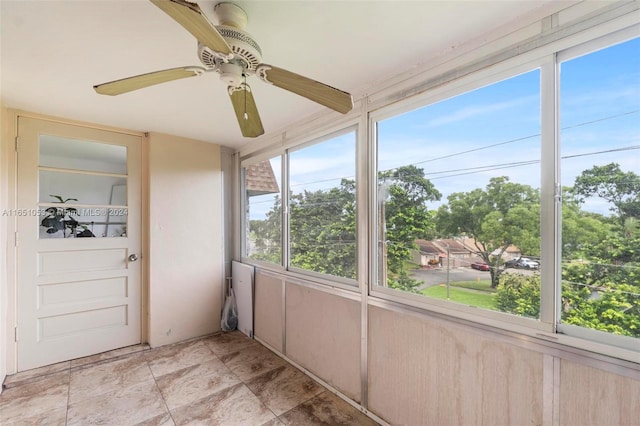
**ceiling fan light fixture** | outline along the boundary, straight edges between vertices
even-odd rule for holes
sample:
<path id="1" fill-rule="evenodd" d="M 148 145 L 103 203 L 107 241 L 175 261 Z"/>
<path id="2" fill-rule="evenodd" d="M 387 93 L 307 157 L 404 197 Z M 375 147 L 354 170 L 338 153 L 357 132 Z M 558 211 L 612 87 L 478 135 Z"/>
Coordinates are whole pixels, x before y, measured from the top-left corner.
<path id="1" fill-rule="evenodd" d="M 222 63 L 219 67 L 218 71 L 220 75 L 220 79 L 229 87 L 239 87 L 242 83 L 243 73 L 243 69 L 241 65 L 236 63 Z"/>

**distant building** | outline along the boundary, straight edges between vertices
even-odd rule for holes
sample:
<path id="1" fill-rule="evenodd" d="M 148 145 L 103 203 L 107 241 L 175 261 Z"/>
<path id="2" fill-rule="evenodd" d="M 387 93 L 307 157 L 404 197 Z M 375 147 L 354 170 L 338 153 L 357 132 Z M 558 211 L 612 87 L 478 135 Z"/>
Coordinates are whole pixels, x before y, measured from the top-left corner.
<path id="1" fill-rule="evenodd" d="M 513 259 L 517 259 L 522 256 L 522 252 L 517 246 L 513 245 L 509 245 L 506 249 L 502 254 L 502 258 L 503 262 Z M 459 241 L 471 251 L 476 252 L 481 251 L 482 247 L 483 247 L 480 243 L 476 245 L 476 240 L 472 238 L 463 238 Z M 493 256 L 497 256 L 500 254 L 500 250 L 495 250 L 490 254 Z"/>
<path id="2" fill-rule="evenodd" d="M 483 262 L 483 260 L 478 254 L 484 247 L 480 244 L 476 245 L 474 238 L 462 238 L 460 239 L 445 239 L 427 240 L 419 239 L 414 241 L 418 248 L 413 253 L 413 262 L 423 267 L 446 266 L 447 258 L 447 252 L 450 257 L 449 262 L 449 268 L 464 267 L 470 267 L 471 263 L 478 262 Z M 508 260 L 520 258 L 522 254 L 520 249 L 514 245 L 510 245 L 502 254 L 503 263 Z M 496 257 L 499 253 L 498 249 L 490 254 Z"/>
<path id="3" fill-rule="evenodd" d="M 447 262 L 447 257 L 449 256 L 449 268 L 463 267 L 467 267 L 473 262 L 475 257 L 471 251 L 457 240 L 451 239 L 424 240 L 420 239 L 414 242 L 418 246 L 418 250 L 414 252 L 414 262 L 422 267 L 435 266 L 446 266 Z"/>

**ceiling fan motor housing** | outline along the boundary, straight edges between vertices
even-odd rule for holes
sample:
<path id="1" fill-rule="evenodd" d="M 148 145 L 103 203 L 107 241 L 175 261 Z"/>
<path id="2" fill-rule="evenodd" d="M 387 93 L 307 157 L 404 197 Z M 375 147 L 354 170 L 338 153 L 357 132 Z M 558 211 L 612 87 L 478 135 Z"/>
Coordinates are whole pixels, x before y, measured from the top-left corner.
<path id="1" fill-rule="evenodd" d="M 207 68 L 219 70 L 222 63 L 229 62 L 239 64 L 245 74 L 254 74 L 256 67 L 262 62 L 262 52 L 258 44 L 249 33 L 243 30 L 247 26 L 248 19 L 245 11 L 236 4 L 228 2 L 221 2 L 215 5 L 214 10 L 219 24 L 214 27 L 224 39 L 232 50 L 234 56 L 231 60 L 227 60 L 226 54 L 214 51 L 198 42 L 198 55 L 201 61 Z"/>
<path id="2" fill-rule="evenodd" d="M 255 72 L 256 67 L 262 62 L 262 53 L 260 47 L 248 33 L 237 28 L 220 25 L 216 27 L 234 53 L 234 58 L 229 62 L 238 62 L 238 60 L 242 62 L 242 66 L 245 72 L 251 73 Z M 224 61 L 220 54 L 199 43 L 198 48 L 198 54 L 201 61 L 207 68 L 218 68 Z"/>

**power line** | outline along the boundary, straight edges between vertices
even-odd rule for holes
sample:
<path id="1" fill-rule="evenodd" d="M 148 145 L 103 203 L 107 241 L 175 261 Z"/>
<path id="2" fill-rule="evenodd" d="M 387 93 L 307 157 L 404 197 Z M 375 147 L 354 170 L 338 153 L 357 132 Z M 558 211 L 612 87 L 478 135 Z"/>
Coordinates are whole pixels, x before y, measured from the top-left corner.
<path id="1" fill-rule="evenodd" d="M 637 110 L 634 110 L 615 115 L 592 120 L 591 121 L 579 123 L 571 126 L 567 126 L 560 129 L 562 130 L 566 130 L 583 126 L 615 118 L 623 117 L 624 116 L 638 113 L 640 110 L 636 109 Z"/>
<path id="2" fill-rule="evenodd" d="M 379 173 L 389 172 L 402 167 L 418 165 L 466 154 L 480 151 L 525 140 L 539 137 L 541 133 L 537 133 L 479 147 L 442 156 L 403 165 L 384 170 L 380 170 Z M 561 128 L 561 130 L 566 130 L 626 116 L 638 113 L 638 109 L 592 120 Z M 569 159 L 592 155 L 638 149 L 640 146 L 633 146 L 620 148 L 589 153 L 577 154 L 560 157 L 563 159 Z M 513 167 L 520 165 L 529 165 L 539 163 L 540 160 L 530 160 L 526 161 L 500 164 L 495 166 L 496 168 L 481 171 L 490 171 Z M 294 184 L 289 187 L 293 187 L 323 183 L 345 179 L 355 179 L 355 176 L 344 176 Z M 467 169 L 463 169 L 426 173 L 425 175 L 431 174 L 473 170 L 473 167 Z M 448 176 L 449 177 L 454 177 L 470 173 L 465 173 Z M 494 167 L 494 166 L 482 166 L 485 167 Z"/>
<path id="3" fill-rule="evenodd" d="M 592 285 L 576 282 L 569 281 L 567 280 L 563 280 L 564 283 L 568 283 L 572 285 L 589 288 L 590 290 L 594 290 L 598 292 L 617 292 L 634 296 L 640 297 L 640 293 L 636 293 L 617 289 L 612 288 L 598 285 Z"/>
<path id="4" fill-rule="evenodd" d="M 491 148 L 498 146 L 509 144 L 538 137 L 542 134 L 539 133 L 531 135 L 525 136 L 505 141 L 455 153 L 409 164 L 407 165 L 416 165 L 448 158 Z M 566 130 L 592 124 L 598 122 L 605 121 L 633 114 L 640 112 L 640 110 L 634 110 L 615 115 L 604 117 L 586 122 L 579 123 L 575 125 L 563 127 L 561 130 Z M 386 170 L 381 171 L 383 172 L 389 171 L 399 168 L 397 167 Z"/>
<path id="5" fill-rule="evenodd" d="M 453 174 L 451 175 L 429 178 L 430 180 L 434 180 L 465 175 L 498 170 L 508 168 L 530 165 L 540 163 L 540 160 L 527 160 L 529 161 L 524 161 L 505 163 L 501 163 L 492 165 L 480 166 L 472 168 L 460 169 L 454 169 L 443 171 L 425 173 L 425 177 L 432 174 L 440 174 L 461 171 L 465 171 L 465 173 Z M 634 146 L 623 147 L 606 150 L 592 152 L 565 156 L 562 156 L 561 159 L 568 159 L 587 156 L 597 155 L 616 152 L 628 151 L 640 149 L 640 145 L 632 145 Z"/>
<path id="6" fill-rule="evenodd" d="M 424 176 L 439 175 L 439 174 L 452 173 L 445 176 L 438 176 L 428 177 L 431 181 L 485 172 L 500 170 L 510 168 L 526 166 L 540 163 L 540 160 L 530 160 L 526 161 L 522 161 L 496 164 L 459 169 L 454 169 L 424 173 Z M 634 146 L 623 147 L 585 153 L 562 156 L 561 159 L 569 159 L 588 156 L 599 155 L 608 153 L 630 151 L 640 149 L 640 145 L 632 145 Z M 342 202 L 342 200 L 336 199 L 317 203 L 305 204 L 305 208 L 308 206 L 317 206 L 330 204 L 334 204 L 338 202 Z M 267 200 L 263 201 L 254 201 L 250 203 L 250 207 L 260 204 L 274 203 L 274 200 Z M 312 183 L 324 182 L 337 179 L 329 179 L 321 181 L 311 182 Z M 456 172 L 463 172 L 461 173 L 454 173 Z"/>

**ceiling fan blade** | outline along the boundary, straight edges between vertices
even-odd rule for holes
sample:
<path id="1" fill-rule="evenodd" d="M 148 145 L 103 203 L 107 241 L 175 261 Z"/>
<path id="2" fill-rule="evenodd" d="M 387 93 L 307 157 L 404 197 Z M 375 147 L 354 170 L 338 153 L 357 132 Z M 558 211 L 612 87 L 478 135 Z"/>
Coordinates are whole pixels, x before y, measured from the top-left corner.
<path id="1" fill-rule="evenodd" d="M 233 53 L 230 47 L 215 27 L 205 15 L 197 4 L 181 0 L 149 0 L 155 5 L 161 9 L 193 35 L 200 42 L 214 51 L 227 55 L 228 59 L 232 59 Z"/>
<path id="2" fill-rule="evenodd" d="M 101 84 L 94 86 L 95 91 L 99 94 L 114 96 L 158 84 L 184 78 L 200 75 L 204 73 L 207 69 L 200 67 L 182 67 L 153 72 Z"/>
<path id="3" fill-rule="evenodd" d="M 240 87 L 229 87 L 228 90 L 231 101 L 243 136 L 253 138 L 264 134 L 264 130 L 257 109 L 250 87 L 243 83 Z"/>
<path id="4" fill-rule="evenodd" d="M 353 107 L 353 100 L 351 94 L 303 76 L 271 65 L 261 64 L 256 68 L 256 74 L 264 81 L 286 90 L 290 91 L 341 113 L 348 113 Z"/>

